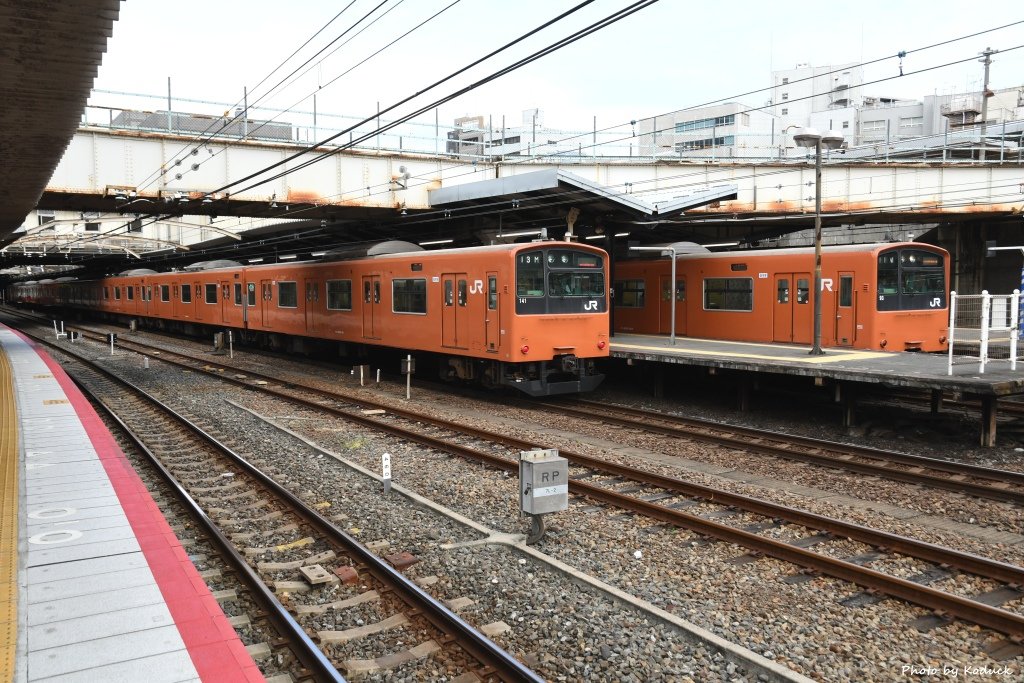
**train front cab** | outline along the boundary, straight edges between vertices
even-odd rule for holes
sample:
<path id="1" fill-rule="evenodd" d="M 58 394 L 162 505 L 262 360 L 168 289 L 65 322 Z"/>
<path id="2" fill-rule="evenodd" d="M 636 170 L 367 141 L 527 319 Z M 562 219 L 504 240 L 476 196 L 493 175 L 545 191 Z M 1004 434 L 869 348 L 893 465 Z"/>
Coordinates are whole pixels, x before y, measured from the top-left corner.
<path id="1" fill-rule="evenodd" d="M 515 298 L 513 328 L 510 337 L 514 345 L 511 355 L 519 361 L 504 365 L 502 382 L 533 396 L 553 395 L 591 391 L 603 381 L 603 375 L 595 371 L 594 358 L 608 356 L 608 309 L 606 259 L 603 251 L 566 243 L 546 243 L 542 246 L 518 251 L 515 258 Z"/>

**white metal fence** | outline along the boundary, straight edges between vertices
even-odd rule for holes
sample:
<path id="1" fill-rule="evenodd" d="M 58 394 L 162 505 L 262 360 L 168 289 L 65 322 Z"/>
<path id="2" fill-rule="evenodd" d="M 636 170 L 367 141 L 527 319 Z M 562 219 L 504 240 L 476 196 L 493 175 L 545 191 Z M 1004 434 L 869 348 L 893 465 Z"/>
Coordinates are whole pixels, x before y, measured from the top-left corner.
<path id="1" fill-rule="evenodd" d="M 948 375 L 953 375 L 954 365 L 977 364 L 979 373 L 984 373 L 987 365 L 992 362 L 1008 362 L 1011 370 L 1015 370 L 1018 357 L 1018 341 L 1021 337 L 1020 290 L 1015 290 L 1011 295 L 993 295 L 984 290 L 980 295 L 959 295 L 955 292 L 950 292 L 948 350 Z"/>

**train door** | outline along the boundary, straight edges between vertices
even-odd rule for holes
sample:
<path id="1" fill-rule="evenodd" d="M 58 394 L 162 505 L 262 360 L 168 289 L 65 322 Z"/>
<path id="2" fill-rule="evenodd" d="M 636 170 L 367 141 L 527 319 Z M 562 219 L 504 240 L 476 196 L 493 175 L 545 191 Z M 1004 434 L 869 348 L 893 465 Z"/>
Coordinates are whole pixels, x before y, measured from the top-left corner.
<path id="1" fill-rule="evenodd" d="M 194 316 L 195 320 L 203 320 L 204 303 L 205 299 L 201 283 L 195 282 L 193 286 L 192 297 L 192 301 Z"/>
<path id="2" fill-rule="evenodd" d="M 670 290 L 670 283 L 671 275 L 659 276 L 659 334 L 672 334 L 672 312 L 671 308 L 673 296 Z M 685 334 L 686 328 L 686 308 L 685 304 L 686 294 L 685 277 L 677 275 L 674 301 L 675 309 L 675 334 Z"/>
<path id="3" fill-rule="evenodd" d="M 261 301 L 260 310 L 263 328 L 268 328 L 272 326 L 272 316 L 273 286 L 272 280 L 266 279 L 260 281 Z"/>
<path id="4" fill-rule="evenodd" d="M 220 283 L 221 294 L 220 298 L 221 308 L 221 321 L 226 324 L 230 322 L 230 317 L 232 309 L 231 288 L 231 282 L 227 280 L 222 280 Z"/>
<path id="5" fill-rule="evenodd" d="M 463 273 L 446 273 L 441 276 L 444 299 L 442 309 L 442 345 L 451 348 L 467 348 L 468 338 L 467 328 L 468 318 L 467 306 L 468 302 L 468 290 L 467 275 Z"/>
<path id="6" fill-rule="evenodd" d="M 500 315 L 497 276 L 496 272 L 487 272 L 487 309 L 485 313 L 485 338 L 487 351 L 497 353 L 500 347 Z"/>
<path id="7" fill-rule="evenodd" d="M 363 301 L 362 319 L 363 323 L 363 337 L 367 339 L 380 339 L 380 320 L 381 286 L 379 275 L 367 275 L 362 277 Z"/>
<path id="8" fill-rule="evenodd" d="M 839 272 L 838 292 L 836 299 L 835 341 L 837 346 L 853 346 L 856 338 L 856 299 L 854 291 L 854 274 L 850 272 Z"/>
<path id="9" fill-rule="evenodd" d="M 810 275 L 806 273 L 776 273 L 774 283 L 773 324 L 773 341 L 787 343 L 811 343 L 813 335 L 812 325 L 813 321 L 810 303 Z"/>
<path id="10" fill-rule="evenodd" d="M 319 314 L 319 299 L 320 283 L 315 280 L 307 280 L 305 282 L 305 293 L 306 297 L 305 315 L 306 331 L 312 333 L 316 331 L 317 322 Z"/>

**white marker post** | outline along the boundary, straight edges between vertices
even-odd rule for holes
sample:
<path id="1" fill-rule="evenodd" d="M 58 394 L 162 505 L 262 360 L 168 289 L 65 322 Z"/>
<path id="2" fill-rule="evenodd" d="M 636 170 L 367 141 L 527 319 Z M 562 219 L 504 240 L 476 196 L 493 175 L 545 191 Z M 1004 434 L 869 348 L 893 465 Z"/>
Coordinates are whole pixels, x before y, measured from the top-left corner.
<path id="1" fill-rule="evenodd" d="M 391 457 L 389 453 L 385 452 L 382 456 L 382 474 L 385 494 L 389 493 L 391 489 Z"/>
<path id="2" fill-rule="evenodd" d="M 233 333 L 230 329 L 228 332 L 229 354 L 229 358 L 233 359 Z"/>

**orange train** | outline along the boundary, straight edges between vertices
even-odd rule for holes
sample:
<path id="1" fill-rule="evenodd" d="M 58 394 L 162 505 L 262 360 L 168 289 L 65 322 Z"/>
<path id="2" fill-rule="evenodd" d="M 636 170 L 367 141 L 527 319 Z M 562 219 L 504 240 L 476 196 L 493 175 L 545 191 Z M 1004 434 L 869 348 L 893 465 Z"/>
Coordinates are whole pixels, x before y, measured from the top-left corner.
<path id="1" fill-rule="evenodd" d="M 216 261 L 175 272 L 133 271 L 95 281 L 44 281 L 10 286 L 9 301 L 95 311 L 120 320 L 137 319 L 143 326 L 197 332 L 204 328 L 230 329 L 246 343 L 301 352 L 330 341 L 347 354 L 379 347 L 437 354 L 443 377 L 475 382 L 488 386 L 511 386 L 533 396 L 587 391 L 597 387 L 603 376 L 595 372 L 594 359 L 608 357 L 609 324 L 606 253 L 581 243 L 547 242 L 429 251 L 412 244 L 390 242 L 348 259 L 251 266 Z"/>
<path id="2" fill-rule="evenodd" d="M 821 339 L 822 346 L 895 351 L 942 351 L 947 349 L 949 256 L 944 249 L 921 243 L 891 243 L 825 247 L 822 254 Z M 677 254 L 677 273 L 675 289 L 676 334 L 704 338 L 752 342 L 813 343 L 813 316 L 814 248 L 788 248 L 787 249 Z M 642 334 L 669 334 L 671 330 L 671 258 L 654 260 L 632 259 L 616 262 L 614 289 L 614 330 Z"/>

